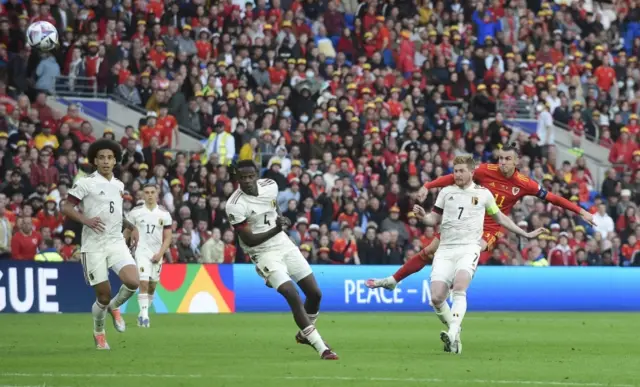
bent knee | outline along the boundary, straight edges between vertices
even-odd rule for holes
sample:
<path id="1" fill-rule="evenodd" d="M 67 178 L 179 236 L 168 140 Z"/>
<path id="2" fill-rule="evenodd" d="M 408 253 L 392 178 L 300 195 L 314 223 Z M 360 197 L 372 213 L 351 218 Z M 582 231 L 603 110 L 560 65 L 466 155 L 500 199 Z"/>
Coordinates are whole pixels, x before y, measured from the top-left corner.
<path id="1" fill-rule="evenodd" d="M 447 296 L 447 294 L 445 293 L 432 293 L 431 298 L 431 302 L 433 306 L 439 306 L 446 302 Z"/>
<path id="2" fill-rule="evenodd" d="M 136 276 L 135 278 L 127 279 L 127 281 L 123 283 L 129 290 L 134 291 L 138 290 L 138 289 L 140 286 L 140 282 L 138 278 Z"/>
<path id="3" fill-rule="evenodd" d="M 318 303 L 320 302 L 322 297 L 322 293 L 320 289 L 318 288 L 316 288 L 305 294 L 307 300 Z"/>
<path id="4" fill-rule="evenodd" d="M 101 294 L 96 297 L 96 298 L 99 304 L 106 306 L 110 304 L 111 298 L 110 294 Z"/>
<path id="5" fill-rule="evenodd" d="M 291 281 L 288 281 L 277 287 L 277 291 L 283 296 L 288 299 L 291 298 L 299 297 L 299 295 L 298 291 Z"/>

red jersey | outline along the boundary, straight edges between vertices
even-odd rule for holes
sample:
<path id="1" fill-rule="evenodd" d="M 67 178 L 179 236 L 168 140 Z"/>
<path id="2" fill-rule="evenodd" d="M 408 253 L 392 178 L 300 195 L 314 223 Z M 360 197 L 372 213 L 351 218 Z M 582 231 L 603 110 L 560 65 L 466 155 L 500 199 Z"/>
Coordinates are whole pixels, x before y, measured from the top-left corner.
<path id="1" fill-rule="evenodd" d="M 140 131 L 141 133 L 141 139 L 143 148 L 149 146 L 150 142 L 153 137 L 157 137 L 161 141 L 163 138 L 163 130 L 157 126 L 153 127 L 143 126 Z"/>
<path id="2" fill-rule="evenodd" d="M 504 214 L 508 215 L 513 207 L 519 200 L 525 196 L 535 196 L 539 198 L 544 199 L 563 208 L 568 209 L 576 213 L 580 212 L 581 208 L 565 199 L 548 192 L 536 182 L 518 171 L 517 171 L 509 178 L 505 177 L 497 164 L 481 164 L 474 172 L 473 178 L 476 182 L 489 190 L 494 196 L 497 205 Z M 453 175 L 446 175 L 426 184 L 424 184 L 427 189 L 444 187 L 455 183 Z M 497 232 L 501 230 L 501 226 L 495 222 L 491 216 L 485 214 L 484 225 L 484 231 L 493 232 Z"/>
<path id="3" fill-rule="evenodd" d="M 212 50 L 213 50 L 211 43 L 208 42 L 210 41 L 204 40 L 199 40 L 194 44 L 196 45 L 197 53 L 198 57 L 203 60 L 207 60 L 210 58 Z"/>
<path id="4" fill-rule="evenodd" d="M 339 224 L 342 224 L 343 222 L 348 224 L 349 228 L 354 229 L 358 223 L 359 218 L 358 214 L 354 212 L 351 214 L 344 212 L 339 215 L 337 220 Z"/>
<path id="5" fill-rule="evenodd" d="M 564 247 L 559 245 L 549 251 L 549 257 L 548 261 L 550 266 L 577 266 L 577 262 L 576 257 L 574 253 L 569 246 Z"/>
<path id="6" fill-rule="evenodd" d="M 66 244 L 61 247 L 60 251 L 60 255 L 64 258 L 65 261 L 67 261 L 72 258 L 72 257 L 78 250 L 78 245 L 69 244 L 69 245 Z"/>
<path id="7" fill-rule="evenodd" d="M 568 125 L 571 130 L 573 131 L 574 135 L 579 136 L 581 136 L 580 137 L 584 135 L 585 128 L 584 123 L 580 120 L 570 120 Z"/>
<path id="8" fill-rule="evenodd" d="M 349 262 L 358 252 L 356 243 L 353 241 L 349 241 L 342 238 L 338 238 L 334 243 L 332 249 L 335 252 L 344 255 L 345 263 L 349 263 Z M 341 264 L 344 262 L 332 261 L 332 263 L 337 264 Z"/>
<path id="9" fill-rule="evenodd" d="M 173 135 L 174 130 L 178 125 L 177 121 L 175 117 L 171 115 L 168 115 L 165 117 L 158 118 L 157 127 L 162 131 L 163 135 L 160 142 L 162 143 L 166 141 L 168 145 L 167 144 L 168 149 L 172 147 L 172 143 Z"/>
<path id="10" fill-rule="evenodd" d="M 62 214 L 58 213 L 53 215 L 47 213 L 43 210 L 37 214 L 37 218 L 41 226 L 50 228 L 52 232 L 56 230 L 63 222 L 63 218 Z"/>
<path id="11" fill-rule="evenodd" d="M 226 244 L 225 243 L 223 252 L 224 251 L 223 255 L 224 255 L 223 259 L 223 263 L 228 264 L 234 263 L 235 262 L 236 254 L 237 249 L 236 249 L 235 245 L 231 244 Z"/>
<path id="12" fill-rule="evenodd" d="M 11 247 L 12 259 L 19 260 L 33 260 L 37 252 L 38 247 L 41 240 L 40 234 L 36 232 L 32 232 L 29 236 L 25 234 L 20 231 L 15 234 L 12 239 L 11 243 Z"/>

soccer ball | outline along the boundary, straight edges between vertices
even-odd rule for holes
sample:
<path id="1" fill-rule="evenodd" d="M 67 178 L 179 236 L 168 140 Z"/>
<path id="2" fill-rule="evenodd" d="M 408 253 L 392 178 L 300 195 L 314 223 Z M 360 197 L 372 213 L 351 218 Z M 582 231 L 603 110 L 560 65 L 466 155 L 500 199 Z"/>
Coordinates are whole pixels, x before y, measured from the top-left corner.
<path id="1" fill-rule="evenodd" d="M 58 44 L 58 33 L 56 27 L 50 23 L 45 21 L 39 21 L 29 25 L 26 34 L 27 44 L 33 48 L 45 52 L 53 50 Z"/>

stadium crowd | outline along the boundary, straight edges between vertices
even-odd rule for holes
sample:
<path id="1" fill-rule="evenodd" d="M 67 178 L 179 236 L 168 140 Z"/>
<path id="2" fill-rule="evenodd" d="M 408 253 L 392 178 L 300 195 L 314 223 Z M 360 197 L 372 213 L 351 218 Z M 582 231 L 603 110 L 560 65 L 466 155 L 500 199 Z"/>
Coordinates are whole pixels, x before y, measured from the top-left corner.
<path id="1" fill-rule="evenodd" d="M 325 0 L 124 1 L 7 0 L 0 9 L 0 258 L 78 261 L 81 226 L 65 220 L 58 211 L 74 181 L 93 170 L 85 155 L 95 136 L 114 137 L 113 130 L 96 133 L 75 104 L 65 112 L 51 110 L 45 101 L 61 73 L 70 88 L 87 82 L 125 102 L 148 111 L 145 122 L 127 127 L 125 136 L 117 139 L 125 151 L 118 175 L 128 188 L 124 198 L 127 211 L 141 199 L 141 185 L 150 182 L 160 185 L 162 204 L 174 215 L 174 238 L 168 262 L 249 262 L 237 245 L 225 214 L 225 201 L 234 190 L 229 167 L 234 160 L 254 160 L 281 190 L 277 205 L 294 224 L 288 232 L 311 262 L 331 264 L 399 264 L 431 242 L 437 229 L 423 227 L 412 211 L 419 186 L 451 170 L 454 156 L 469 152 L 480 162 L 493 162 L 502 145 L 516 141 L 522 154 L 518 168 L 545 187 L 595 213 L 596 227 L 590 227 L 573 214 L 528 196 L 511 214 L 520 226 L 530 229 L 545 225 L 551 232 L 530 243 L 508 235 L 482 264 L 501 265 L 640 265 L 640 224 L 636 210 L 640 199 L 640 121 L 640 10 L 635 1 L 614 1 L 608 14 L 598 2 L 588 7 L 584 1 L 466 0 L 437 1 Z M 554 120 L 572 132 L 577 150 L 583 141 L 594 141 L 610 149 L 611 169 L 598 187 L 582 156 L 574 164 L 558 160 L 550 124 Z M 52 56 L 31 51 L 24 39 L 27 24 L 41 19 L 57 25 L 61 46 Z M 522 106 L 529 106 L 539 121 L 537 134 L 518 133 L 504 123 Z M 179 152 L 178 126 L 206 138 L 203 153 Z M 426 199 L 427 209 L 433 204 L 437 190 Z"/>

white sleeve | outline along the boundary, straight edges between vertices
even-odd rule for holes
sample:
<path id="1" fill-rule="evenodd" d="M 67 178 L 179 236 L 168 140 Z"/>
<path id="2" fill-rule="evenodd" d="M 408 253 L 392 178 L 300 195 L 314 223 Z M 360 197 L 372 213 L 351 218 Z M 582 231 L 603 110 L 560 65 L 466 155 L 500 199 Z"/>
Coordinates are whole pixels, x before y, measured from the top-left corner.
<path id="1" fill-rule="evenodd" d="M 68 193 L 71 196 L 75 198 L 79 201 L 81 201 L 90 193 L 90 189 L 86 183 L 87 178 L 82 178 L 75 182 L 74 184 Z"/>
<path id="2" fill-rule="evenodd" d="M 448 190 L 447 191 L 445 187 L 444 189 L 440 191 L 436 199 L 434 206 L 434 208 L 439 208 L 440 210 L 444 210 L 444 205 L 445 205 L 444 201 L 444 197 L 445 197 Z"/>
<path id="3" fill-rule="evenodd" d="M 245 210 L 243 205 L 239 203 L 234 204 L 227 204 L 226 209 L 228 219 L 232 226 L 239 225 L 247 221 Z"/>
<path id="4" fill-rule="evenodd" d="M 133 211 L 129 211 L 129 213 L 125 215 L 126 220 L 132 224 L 137 227 L 135 214 L 135 210 L 131 210 Z"/>
<path id="5" fill-rule="evenodd" d="M 163 225 L 164 229 L 173 227 L 172 226 L 173 220 L 169 212 L 165 212 L 163 218 Z"/>

